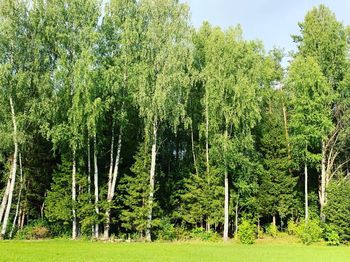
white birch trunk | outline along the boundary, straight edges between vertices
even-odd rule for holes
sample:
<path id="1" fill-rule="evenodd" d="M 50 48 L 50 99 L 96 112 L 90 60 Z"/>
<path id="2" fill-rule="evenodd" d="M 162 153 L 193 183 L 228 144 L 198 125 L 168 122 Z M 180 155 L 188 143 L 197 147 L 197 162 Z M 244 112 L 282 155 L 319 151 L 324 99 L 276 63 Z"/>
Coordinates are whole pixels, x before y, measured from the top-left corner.
<path id="1" fill-rule="evenodd" d="M 73 153 L 72 178 L 72 204 L 73 202 L 72 213 L 73 218 L 72 225 L 72 239 L 75 240 L 77 236 L 77 220 L 75 207 L 76 201 L 76 154 L 74 149 Z"/>
<path id="2" fill-rule="evenodd" d="M 152 221 L 153 201 L 154 191 L 155 175 L 156 159 L 157 139 L 157 130 L 156 121 L 154 121 L 153 126 L 153 139 L 151 155 L 151 161 L 150 178 L 150 182 L 149 203 L 149 211 L 147 220 L 146 239 L 147 241 L 151 241 L 151 229 Z"/>
<path id="3" fill-rule="evenodd" d="M 90 139 L 90 135 L 88 135 L 88 188 L 89 204 L 93 203 L 92 202 L 91 197 L 91 152 Z M 94 225 L 91 225 L 91 235 L 93 238 L 94 234 Z"/>
<path id="4" fill-rule="evenodd" d="M 21 198 L 21 194 L 23 186 L 24 181 L 23 177 L 23 173 L 22 162 L 21 154 L 19 154 L 19 158 L 20 174 L 20 188 L 19 190 L 17 202 L 15 215 L 13 221 L 11 230 L 9 236 L 10 239 L 12 239 L 13 234 L 17 220 L 19 212 Z"/>
<path id="5" fill-rule="evenodd" d="M 321 181 L 319 189 L 319 193 L 320 209 L 320 215 L 321 221 L 325 222 L 325 218 L 324 209 L 326 201 L 326 149 L 325 144 L 326 143 L 322 142 L 322 151 L 321 170 Z"/>
<path id="6" fill-rule="evenodd" d="M 305 179 L 304 177 L 305 181 L 305 190 L 304 188 L 305 192 L 305 220 L 307 223 L 308 219 L 308 168 L 306 162 L 305 164 L 304 171 Z"/>
<path id="7" fill-rule="evenodd" d="M 108 239 L 109 237 L 110 223 L 110 205 L 114 197 L 115 193 L 116 179 L 117 181 L 118 173 L 119 169 L 120 157 L 122 142 L 122 127 L 120 127 L 120 129 L 118 139 L 117 151 L 113 173 L 113 175 L 111 179 L 111 183 L 108 184 L 108 193 L 107 198 L 108 206 L 105 214 L 106 218 L 104 229 L 104 239 Z"/>
<path id="8" fill-rule="evenodd" d="M 14 151 L 12 164 L 11 169 L 11 181 L 9 193 L 7 203 L 5 214 L 3 219 L 2 228 L 0 236 L 0 238 L 4 238 L 6 232 L 9 216 L 12 203 L 13 192 L 14 190 L 15 182 L 17 167 L 18 147 L 17 136 L 17 125 L 16 118 L 12 97 L 10 97 L 10 101 L 11 113 L 13 125 L 13 133 Z"/>
<path id="9" fill-rule="evenodd" d="M 209 174 L 210 170 L 209 157 L 209 122 L 208 101 L 206 101 L 206 131 L 206 165 L 208 180 L 208 184 L 209 182 Z M 206 96 L 206 100 L 207 100 L 207 94 Z"/>
<path id="10" fill-rule="evenodd" d="M 226 169 L 225 171 L 225 193 L 224 210 L 224 231 L 223 238 L 224 236 L 224 241 L 227 241 L 228 239 L 229 218 L 229 188 L 228 177 L 228 173 Z"/>
<path id="11" fill-rule="evenodd" d="M 99 197 L 98 178 L 98 172 L 97 153 L 97 144 L 96 133 L 94 136 L 94 152 L 93 156 L 94 160 L 94 186 L 95 204 L 95 211 L 98 217 L 99 213 L 99 206 L 98 208 Z M 99 225 L 98 221 L 95 225 L 95 238 L 98 238 L 99 236 Z"/>
<path id="12" fill-rule="evenodd" d="M 9 174 L 6 187 L 2 200 L 0 208 L 0 225 L 2 225 L 3 218 L 5 211 L 7 202 L 10 189 L 11 181 L 11 174 Z"/>

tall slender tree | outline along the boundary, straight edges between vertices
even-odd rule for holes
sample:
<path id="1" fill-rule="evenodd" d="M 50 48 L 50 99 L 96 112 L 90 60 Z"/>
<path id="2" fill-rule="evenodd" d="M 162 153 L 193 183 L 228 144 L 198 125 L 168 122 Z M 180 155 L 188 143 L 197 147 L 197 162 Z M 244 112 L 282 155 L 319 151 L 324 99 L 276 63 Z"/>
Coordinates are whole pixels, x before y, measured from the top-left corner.
<path id="1" fill-rule="evenodd" d="M 296 57 L 289 69 L 288 77 L 286 81 L 287 89 L 287 95 L 289 100 L 290 116 L 291 141 L 294 148 L 294 152 L 295 156 L 304 167 L 305 203 L 305 220 L 308 221 L 308 173 L 309 167 L 316 167 L 321 159 L 320 149 L 321 141 L 325 138 L 332 127 L 332 123 L 330 105 L 333 101 L 329 99 L 331 88 L 327 80 L 323 75 L 320 67 L 313 57 Z"/>
<path id="2" fill-rule="evenodd" d="M 142 41 L 141 46 L 140 64 L 143 73 L 138 84 L 138 88 L 135 93 L 135 100 L 139 108 L 140 116 L 143 117 L 145 124 L 145 141 L 151 145 L 150 188 L 148 203 L 149 210 L 146 236 L 147 240 L 151 241 L 152 215 L 152 210 L 154 199 L 154 188 L 155 180 L 157 151 L 159 144 L 159 135 L 163 124 L 168 124 L 175 128 L 185 116 L 185 107 L 190 85 L 189 72 L 192 63 L 191 46 L 191 29 L 189 21 L 189 13 L 188 6 L 177 1 L 173 0 L 164 0 L 156 2 L 149 0 L 140 1 L 140 9 L 143 26 L 141 36 Z"/>

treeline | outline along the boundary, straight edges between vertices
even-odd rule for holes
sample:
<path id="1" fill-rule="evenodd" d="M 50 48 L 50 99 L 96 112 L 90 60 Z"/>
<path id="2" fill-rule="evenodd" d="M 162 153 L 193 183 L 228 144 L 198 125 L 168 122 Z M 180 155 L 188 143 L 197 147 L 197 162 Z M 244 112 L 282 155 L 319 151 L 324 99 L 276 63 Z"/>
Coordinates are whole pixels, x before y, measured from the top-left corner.
<path id="1" fill-rule="evenodd" d="M 322 221 L 345 241 L 350 240 L 350 184 L 348 180 L 350 105 L 349 29 L 339 22 L 331 11 L 323 5 L 313 8 L 299 25 L 301 34 L 292 37 L 298 48 L 285 71 L 281 65 L 284 54 L 278 48 L 266 53 L 261 42 L 244 40 L 240 26 L 223 30 L 205 23 L 197 31 L 191 26 L 188 6 L 175 0 L 110 0 L 106 5 L 96 0 L 1 0 L 0 12 L 0 186 L 2 200 L 0 210 L 1 238 L 10 238 L 36 223 L 45 223 L 53 236 L 71 235 L 73 239 L 82 236 L 108 239 L 112 235 L 147 239 L 170 238 L 176 233 L 183 236 L 190 232 L 217 232 L 226 240 L 237 233 L 240 223 L 249 221 L 259 227 L 271 224 L 284 231 L 288 221 Z"/>

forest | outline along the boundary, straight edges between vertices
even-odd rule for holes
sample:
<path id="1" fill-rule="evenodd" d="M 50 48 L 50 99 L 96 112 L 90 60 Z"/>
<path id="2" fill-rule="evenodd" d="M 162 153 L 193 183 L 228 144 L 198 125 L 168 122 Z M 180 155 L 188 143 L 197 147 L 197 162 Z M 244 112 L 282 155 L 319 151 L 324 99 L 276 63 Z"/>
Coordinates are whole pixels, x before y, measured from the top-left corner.
<path id="1" fill-rule="evenodd" d="M 8 239 L 35 236 L 104 239 L 108 238 L 155 240 L 187 239 L 194 236 L 227 240 L 234 237 L 257 238 L 264 233 L 275 234 L 280 231 L 299 234 L 305 244 L 321 237 L 336 244 L 350 242 L 350 59 L 349 55 L 350 28 L 339 21 L 331 10 L 323 5 L 312 8 L 299 23 L 299 34 L 291 36 L 297 50 L 288 54 L 282 49 L 265 50 L 262 41 L 244 39 L 242 26 L 237 25 L 224 30 L 205 22 L 199 29 L 192 26 L 189 5 L 176 0 L 67 0 L 0 0 L 0 239 Z M 288 67 L 281 62 L 288 55 Z"/>

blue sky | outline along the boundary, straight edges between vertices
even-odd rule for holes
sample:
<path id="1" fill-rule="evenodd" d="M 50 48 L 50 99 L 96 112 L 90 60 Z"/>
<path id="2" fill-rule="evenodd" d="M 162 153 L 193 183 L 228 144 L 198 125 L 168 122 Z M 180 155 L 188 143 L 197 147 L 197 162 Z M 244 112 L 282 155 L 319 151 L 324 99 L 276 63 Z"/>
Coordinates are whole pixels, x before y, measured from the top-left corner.
<path id="1" fill-rule="evenodd" d="M 311 9 L 312 7 L 322 3 L 329 7 L 336 15 L 338 20 L 349 26 L 350 22 L 350 0 L 325 0 L 321 1 L 317 0 L 182 0 L 182 2 L 186 2 L 190 5 L 192 16 L 192 21 L 195 27 L 199 27 L 203 21 L 207 20 L 212 24 L 226 28 L 233 25 L 241 24 L 246 39 L 259 39 L 263 41 L 266 49 L 268 50 L 275 46 L 283 48 L 287 51 L 296 49 L 292 41 L 290 35 L 299 33 L 297 23 L 303 19 L 307 11 Z"/>

